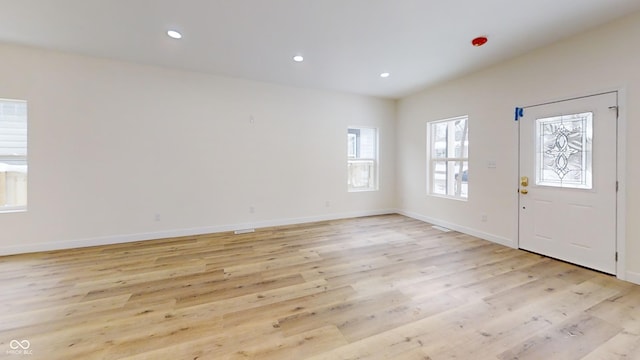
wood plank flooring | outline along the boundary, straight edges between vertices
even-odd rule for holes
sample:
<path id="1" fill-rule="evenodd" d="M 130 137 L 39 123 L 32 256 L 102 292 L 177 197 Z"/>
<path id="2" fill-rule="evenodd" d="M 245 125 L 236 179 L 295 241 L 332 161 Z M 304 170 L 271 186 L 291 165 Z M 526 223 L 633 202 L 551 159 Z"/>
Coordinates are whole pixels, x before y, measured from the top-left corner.
<path id="1" fill-rule="evenodd" d="M 0 257 L 0 359 L 440 359 L 640 359 L 640 287 L 606 275 L 455 232 L 442 232 L 422 222 L 398 215 L 379 216 L 263 229 L 242 236 L 226 233 L 4 257 Z"/>

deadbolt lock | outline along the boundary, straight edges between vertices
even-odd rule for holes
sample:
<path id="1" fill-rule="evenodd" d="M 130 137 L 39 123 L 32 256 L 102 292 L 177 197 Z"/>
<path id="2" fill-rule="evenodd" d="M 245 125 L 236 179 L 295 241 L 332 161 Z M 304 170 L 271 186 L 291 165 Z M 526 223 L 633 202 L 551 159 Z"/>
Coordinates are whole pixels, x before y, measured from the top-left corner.
<path id="1" fill-rule="evenodd" d="M 521 180 L 521 185 L 522 187 L 526 187 L 528 186 L 528 182 L 529 180 L 527 176 L 522 176 L 520 180 Z"/>

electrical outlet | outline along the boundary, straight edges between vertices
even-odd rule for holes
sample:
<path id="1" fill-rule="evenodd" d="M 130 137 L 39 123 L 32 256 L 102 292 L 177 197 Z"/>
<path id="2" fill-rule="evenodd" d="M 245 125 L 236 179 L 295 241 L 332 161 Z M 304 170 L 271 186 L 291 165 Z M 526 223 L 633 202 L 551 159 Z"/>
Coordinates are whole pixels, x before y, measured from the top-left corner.
<path id="1" fill-rule="evenodd" d="M 161 217 L 159 213 L 156 213 L 154 218 L 156 222 L 157 222 L 161 221 Z"/>
<path id="2" fill-rule="evenodd" d="M 330 207 L 331 206 L 331 202 L 329 201 L 325 201 L 325 207 Z"/>
<path id="3" fill-rule="evenodd" d="M 253 214 L 254 212 L 255 214 L 255 208 L 254 206 L 250 206 L 249 209 L 249 213 Z"/>
<path id="4" fill-rule="evenodd" d="M 486 214 L 482 214 L 481 219 L 482 222 L 487 222 L 488 220 L 488 216 Z"/>

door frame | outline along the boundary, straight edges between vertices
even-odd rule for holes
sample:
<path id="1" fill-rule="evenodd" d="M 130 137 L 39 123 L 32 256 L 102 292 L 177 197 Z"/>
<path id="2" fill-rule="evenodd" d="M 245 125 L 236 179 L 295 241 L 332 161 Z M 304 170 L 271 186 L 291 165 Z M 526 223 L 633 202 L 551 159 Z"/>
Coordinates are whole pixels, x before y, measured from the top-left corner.
<path id="1" fill-rule="evenodd" d="M 610 93 L 616 93 L 617 97 L 618 114 L 616 135 L 617 139 L 616 152 L 616 167 L 618 186 L 618 190 L 616 194 L 616 232 L 615 237 L 617 258 L 616 267 L 616 277 L 621 280 L 627 280 L 626 264 L 626 160 L 627 106 L 627 96 L 625 86 L 616 88 L 579 94 L 578 95 L 544 101 L 521 107 L 526 112 L 527 108 L 551 104 Z M 520 120 L 517 120 L 517 133 L 516 135 L 518 140 L 516 176 L 514 176 L 517 190 L 519 188 L 520 160 L 520 153 L 521 149 L 520 140 Z M 517 236 L 516 247 L 520 249 L 520 203 L 521 199 L 518 193 L 516 204 L 517 222 Z M 632 279 L 633 282 L 640 281 L 640 279 Z"/>

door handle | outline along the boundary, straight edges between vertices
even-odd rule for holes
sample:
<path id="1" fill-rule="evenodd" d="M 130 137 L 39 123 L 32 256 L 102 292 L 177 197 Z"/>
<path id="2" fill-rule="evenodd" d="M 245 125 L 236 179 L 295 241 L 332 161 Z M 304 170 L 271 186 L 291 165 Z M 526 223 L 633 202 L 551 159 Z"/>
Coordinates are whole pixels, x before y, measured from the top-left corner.
<path id="1" fill-rule="evenodd" d="M 528 194 L 528 190 L 526 189 L 522 189 L 521 188 L 520 193 L 524 195 Z"/>
<path id="2" fill-rule="evenodd" d="M 528 182 L 529 180 L 527 176 L 522 176 L 520 180 L 522 182 L 520 183 L 522 187 L 526 187 L 528 186 Z"/>

